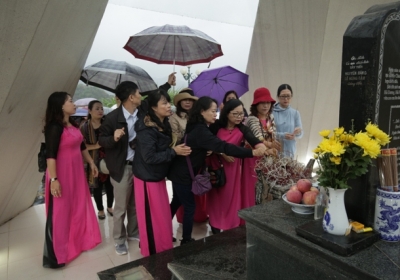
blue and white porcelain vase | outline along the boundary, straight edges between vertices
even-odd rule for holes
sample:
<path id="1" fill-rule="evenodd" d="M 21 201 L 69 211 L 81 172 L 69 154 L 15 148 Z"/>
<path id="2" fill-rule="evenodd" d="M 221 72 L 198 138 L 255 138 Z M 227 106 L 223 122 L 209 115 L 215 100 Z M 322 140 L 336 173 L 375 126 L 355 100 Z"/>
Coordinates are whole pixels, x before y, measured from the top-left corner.
<path id="1" fill-rule="evenodd" d="M 347 189 L 334 189 L 328 186 L 329 193 L 329 197 L 326 210 L 323 219 L 323 229 L 327 232 L 334 235 L 345 235 L 345 234 L 349 227 L 349 223 L 344 203 L 344 195 Z"/>
<path id="2" fill-rule="evenodd" d="M 400 192 L 389 192 L 378 189 L 377 190 L 375 209 L 374 224 L 374 229 L 380 233 L 380 237 L 385 241 L 396 242 L 400 240 Z"/>

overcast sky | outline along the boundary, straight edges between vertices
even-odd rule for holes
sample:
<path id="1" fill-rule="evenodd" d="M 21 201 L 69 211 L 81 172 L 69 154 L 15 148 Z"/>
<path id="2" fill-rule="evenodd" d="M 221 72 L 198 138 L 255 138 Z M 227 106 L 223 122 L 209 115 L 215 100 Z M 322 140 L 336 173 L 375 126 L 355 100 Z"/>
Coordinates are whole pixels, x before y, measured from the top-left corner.
<path id="1" fill-rule="evenodd" d="M 191 28 L 200 30 L 213 38 L 221 44 L 224 55 L 215 59 L 211 63 L 211 68 L 229 65 L 244 72 L 246 68 L 257 9 L 258 0 L 202 0 L 198 1 L 188 0 L 176 0 L 172 1 L 160 0 L 109 0 L 108 4 L 87 60 L 85 66 L 93 64 L 104 59 L 122 60 L 145 69 L 158 84 L 164 83 L 173 69 L 173 65 L 160 65 L 143 60 L 137 59 L 127 51 L 123 47 L 131 36 L 151 26 L 159 26 L 167 24 L 178 25 L 186 25 Z M 179 72 L 182 67 L 178 65 L 174 67 L 177 74 L 177 88 L 186 87 L 187 83 Z M 206 64 L 197 64 L 192 66 L 192 72 L 207 69 L 208 63 Z"/>

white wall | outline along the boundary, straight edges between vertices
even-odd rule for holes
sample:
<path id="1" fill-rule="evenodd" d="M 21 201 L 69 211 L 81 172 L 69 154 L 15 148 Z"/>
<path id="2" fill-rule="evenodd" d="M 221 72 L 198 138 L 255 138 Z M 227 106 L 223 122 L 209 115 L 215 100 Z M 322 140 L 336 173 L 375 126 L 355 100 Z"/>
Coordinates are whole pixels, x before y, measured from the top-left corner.
<path id="1" fill-rule="evenodd" d="M 37 191 L 42 174 L 37 172 L 37 156 L 39 145 L 43 138 L 41 131 L 48 96 L 55 91 L 65 91 L 73 93 L 95 36 L 108 0 L 70 0 L 66 1 L 56 0 L 0 0 L 0 225 L 32 205 Z"/>
<path id="2" fill-rule="evenodd" d="M 260 0 L 250 50 L 247 72 L 250 76 L 250 90 L 242 99 L 248 108 L 253 100 L 253 93 L 256 88 L 264 86 L 269 88 L 275 99 L 277 89 L 280 84 L 287 83 L 291 85 L 293 89 L 294 97 L 291 102 L 291 106 L 299 110 L 302 118 L 304 133 L 303 138 L 297 142 L 298 160 L 305 163 L 313 156 L 312 151 L 320 141 L 319 131 L 323 129 L 332 129 L 338 125 L 339 110 L 342 45 L 343 34 L 353 18 L 364 13 L 370 7 L 377 4 L 394 2 L 392 0 Z"/>

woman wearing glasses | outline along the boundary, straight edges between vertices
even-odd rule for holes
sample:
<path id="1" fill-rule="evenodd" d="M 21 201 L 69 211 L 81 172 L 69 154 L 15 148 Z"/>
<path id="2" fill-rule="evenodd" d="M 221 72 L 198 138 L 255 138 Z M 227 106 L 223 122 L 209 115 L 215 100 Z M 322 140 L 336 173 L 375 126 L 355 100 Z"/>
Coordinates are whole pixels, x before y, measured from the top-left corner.
<path id="1" fill-rule="evenodd" d="M 280 145 L 275 136 L 276 131 L 274 119 L 272 112 L 273 105 L 275 101 L 271 96 L 270 92 L 267 88 L 263 87 L 255 90 L 254 94 L 254 98 L 250 109 L 251 113 L 246 122 L 246 126 L 249 127 L 253 134 L 267 146 L 267 154 L 273 155 L 277 154 L 277 150 L 280 150 Z M 264 201 L 268 200 L 268 197 L 263 197 L 263 188 L 258 188 L 256 191 L 257 176 L 254 169 L 257 158 L 252 158 L 250 159 L 245 159 L 243 164 L 242 185 L 242 208 L 247 208 L 255 205 L 256 204 L 260 204 Z"/>
<path id="2" fill-rule="evenodd" d="M 274 105 L 273 111 L 275 119 L 277 134 L 278 139 L 283 143 L 282 151 L 284 156 L 294 158 L 296 154 L 296 140 L 301 138 L 303 134 L 300 113 L 296 110 L 290 107 L 290 102 L 293 96 L 293 92 L 291 86 L 287 84 L 283 84 L 278 88 L 277 95 L 279 102 Z"/>
<path id="3" fill-rule="evenodd" d="M 242 159 L 229 156 L 223 153 L 214 153 L 207 159 L 209 164 L 215 169 L 223 164 L 226 177 L 226 184 L 219 188 L 213 189 L 207 193 L 207 209 L 209 216 L 209 222 L 214 235 L 222 230 L 228 230 L 240 226 L 240 219 L 236 212 L 241 209 L 241 179 Z M 233 99 L 226 102 L 221 112 L 220 117 L 215 123 L 210 125 L 210 129 L 217 137 L 226 142 L 240 147 L 245 140 L 253 147 L 259 145 L 263 145 L 261 140 L 255 137 L 249 128 L 243 125 L 242 121 L 244 117 L 244 108 L 242 102 L 237 99 Z"/>

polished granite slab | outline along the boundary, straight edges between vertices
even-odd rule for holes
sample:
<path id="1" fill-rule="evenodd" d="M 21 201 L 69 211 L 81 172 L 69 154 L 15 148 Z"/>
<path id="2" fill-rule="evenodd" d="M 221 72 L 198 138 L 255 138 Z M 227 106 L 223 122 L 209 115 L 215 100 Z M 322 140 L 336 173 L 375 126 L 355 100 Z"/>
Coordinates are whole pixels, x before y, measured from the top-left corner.
<path id="1" fill-rule="evenodd" d="M 400 279 L 400 243 L 388 243 L 381 240 L 354 255 L 346 257 L 338 255 L 297 235 L 295 228 L 313 220 L 313 215 L 301 215 L 293 213 L 290 206 L 279 199 L 266 204 L 257 206 L 239 211 L 239 216 L 247 221 L 247 265 L 248 279 L 264 279 L 265 275 L 280 277 L 279 279 L 292 279 L 289 277 L 296 277 L 296 279 L 321 279 L 325 274 L 328 278 L 343 279 Z"/>
<path id="2" fill-rule="evenodd" d="M 106 270 L 99 272 L 98 276 L 100 280 L 107 280 L 116 279 L 116 274 L 142 265 L 155 279 L 189 279 L 193 280 L 202 279 L 246 279 L 246 230 L 243 226 L 238 228 L 207 237 L 185 245 L 176 247 L 166 251 Z"/>
<path id="3" fill-rule="evenodd" d="M 337 254 L 344 256 L 349 256 L 355 254 L 360 251 L 370 246 L 376 242 L 380 240 L 379 233 L 375 231 L 363 233 L 357 233 L 352 231 L 346 236 L 341 236 L 330 234 L 324 231 L 322 227 L 322 219 L 314 220 L 295 228 L 297 234 L 310 241 L 316 244 Z"/>

